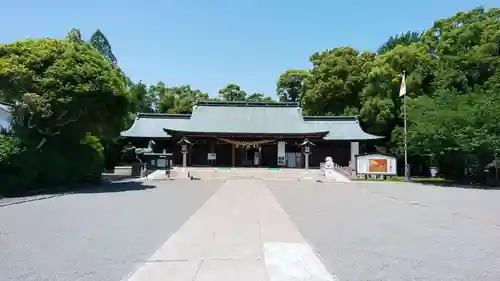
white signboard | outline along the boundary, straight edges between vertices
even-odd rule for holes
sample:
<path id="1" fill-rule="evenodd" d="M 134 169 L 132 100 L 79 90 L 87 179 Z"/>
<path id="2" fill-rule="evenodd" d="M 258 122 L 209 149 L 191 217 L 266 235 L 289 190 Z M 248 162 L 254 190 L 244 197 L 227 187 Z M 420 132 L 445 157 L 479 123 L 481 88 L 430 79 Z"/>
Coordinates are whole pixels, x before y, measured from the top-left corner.
<path id="1" fill-rule="evenodd" d="M 286 161 L 285 159 L 286 155 L 285 150 L 285 145 L 286 143 L 282 141 L 279 141 L 277 145 L 277 162 L 278 166 L 285 166 Z"/>
<path id="2" fill-rule="evenodd" d="M 356 157 L 356 170 L 358 174 L 388 175 L 397 175 L 397 162 L 395 157 L 385 155 L 377 154 L 369 154 L 367 155 L 360 155 Z"/>
<path id="3" fill-rule="evenodd" d="M 210 160 L 216 160 L 216 153 L 208 153 L 207 155 L 207 159 Z"/>

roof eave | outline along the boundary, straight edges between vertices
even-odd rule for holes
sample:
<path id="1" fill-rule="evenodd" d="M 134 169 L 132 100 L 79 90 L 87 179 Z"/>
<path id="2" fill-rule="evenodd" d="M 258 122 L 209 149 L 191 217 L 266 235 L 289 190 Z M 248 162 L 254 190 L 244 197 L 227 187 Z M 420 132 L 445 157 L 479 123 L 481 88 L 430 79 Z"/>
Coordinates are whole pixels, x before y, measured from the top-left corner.
<path id="1" fill-rule="evenodd" d="M 367 134 L 367 136 L 350 138 L 330 138 L 327 136 L 326 135 L 325 140 L 338 140 L 355 141 L 363 141 L 376 140 L 386 138 L 382 136 L 378 136 Z"/>
<path id="2" fill-rule="evenodd" d="M 298 137 L 302 137 L 307 138 L 305 137 L 318 138 L 324 138 L 330 131 L 313 132 L 295 133 L 271 133 L 267 132 L 261 133 L 236 132 L 213 132 L 191 131 L 170 129 L 164 128 L 164 131 L 168 134 L 173 136 L 175 135 L 179 135 L 202 136 L 236 136 L 234 137 L 243 136 L 275 136 Z"/>
<path id="3" fill-rule="evenodd" d="M 173 137 L 171 135 L 159 136 L 155 136 L 139 135 L 141 136 L 134 134 L 126 134 L 125 132 L 121 132 L 120 135 L 121 138 L 140 138 L 157 139 L 169 139 Z"/>

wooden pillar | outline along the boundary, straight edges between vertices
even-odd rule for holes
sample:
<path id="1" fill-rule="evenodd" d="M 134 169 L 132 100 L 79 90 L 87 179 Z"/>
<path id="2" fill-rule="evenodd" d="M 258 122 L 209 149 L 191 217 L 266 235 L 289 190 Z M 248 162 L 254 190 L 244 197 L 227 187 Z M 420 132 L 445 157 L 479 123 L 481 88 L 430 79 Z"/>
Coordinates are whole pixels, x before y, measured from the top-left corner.
<path id="1" fill-rule="evenodd" d="M 235 167 L 235 144 L 232 144 L 232 167 Z"/>
<path id="2" fill-rule="evenodd" d="M 350 159 L 349 166 L 353 169 L 355 169 L 356 165 L 356 156 L 359 155 L 359 142 L 350 142 Z"/>

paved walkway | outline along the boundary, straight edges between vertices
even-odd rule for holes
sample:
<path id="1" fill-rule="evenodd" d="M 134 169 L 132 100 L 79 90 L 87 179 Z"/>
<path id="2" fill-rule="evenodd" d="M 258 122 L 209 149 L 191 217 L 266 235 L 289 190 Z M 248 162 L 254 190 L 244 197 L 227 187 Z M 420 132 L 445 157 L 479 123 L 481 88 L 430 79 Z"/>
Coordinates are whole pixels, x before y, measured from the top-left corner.
<path id="1" fill-rule="evenodd" d="M 280 168 L 276 169 L 268 168 L 256 168 L 252 167 L 238 168 L 193 167 L 188 167 L 186 168 L 174 168 L 171 172 L 171 178 L 187 178 L 188 174 L 192 176 L 203 180 L 212 179 L 221 179 L 225 180 L 236 179 L 260 179 L 269 181 L 280 180 L 292 181 L 303 180 L 318 180 L 326 182 L 350 182 L 350 179 L 341 173 L 333 169 L 329 177 L 325 177 L 324 172 L 319 169 L 309 169 L 309 170 L 290 168 Z M 156 180 L 167 179 L 167 177 L 164 170 L 156 170 L 142 180 Z"/>
<path id="2" fill-rule="evenodd" d="M 222 281 L 226 280 L 251 281 L 269 280 L 274 281 L 299 280 L 333 281 L 338 279 L 329 274 L 322 263 L 304 239 L 263 182 L 258 180 L 230 180 L 225 183 L 209 200 L 134 273 L 125 279 L 129 281 L 155 281 L 159 280 L 180 281 Z"/>

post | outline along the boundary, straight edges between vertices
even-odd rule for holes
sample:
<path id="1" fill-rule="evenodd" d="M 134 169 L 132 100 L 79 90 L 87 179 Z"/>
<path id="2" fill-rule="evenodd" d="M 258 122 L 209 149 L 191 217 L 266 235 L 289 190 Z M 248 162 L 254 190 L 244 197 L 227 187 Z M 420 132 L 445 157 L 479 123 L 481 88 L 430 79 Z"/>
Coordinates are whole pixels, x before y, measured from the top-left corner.
<path id="1" fill-rule="evenodd" d="M 183 155 L 183 171 L 185 171 L 185 169 L 187 166 L 187 146 L 186 144 L 182 144 L 181 147 L 181 151 Z"/>
<path id="2" fill-rule="evenodd" d="M 359 142 L 350 142 L 350 155 L 351 153 L 350 165 L 349 165 L 351 169 L 355 169 L 356 167 L 356 156 L 359 155 Z"/>
<path id="3" fill-rule="evenodd" d="M 232 146 L 232 167 L 235 167 L 235 152 L 236 154 L 235 148 L 235 144 L 231 144 Z"/>
<path id="4" fill-rule="evenodd" d="M 410 179 L 408 163 L 407 150 L 407 95 L 405 92 L 404 97 L 404 163 L 405 161 L 404 179 L 405 181 L 409 181 Z M 403 77 L 404 79 L 405 72 L 403 72 Z"/>
<path id="5" fill-rule="evenodd" d="M 305 170 L 308 170 L 309 168 L 309 155 L 307 152 L 305 155 L 305 163 L 304 167 L 305 165 Z"/>

